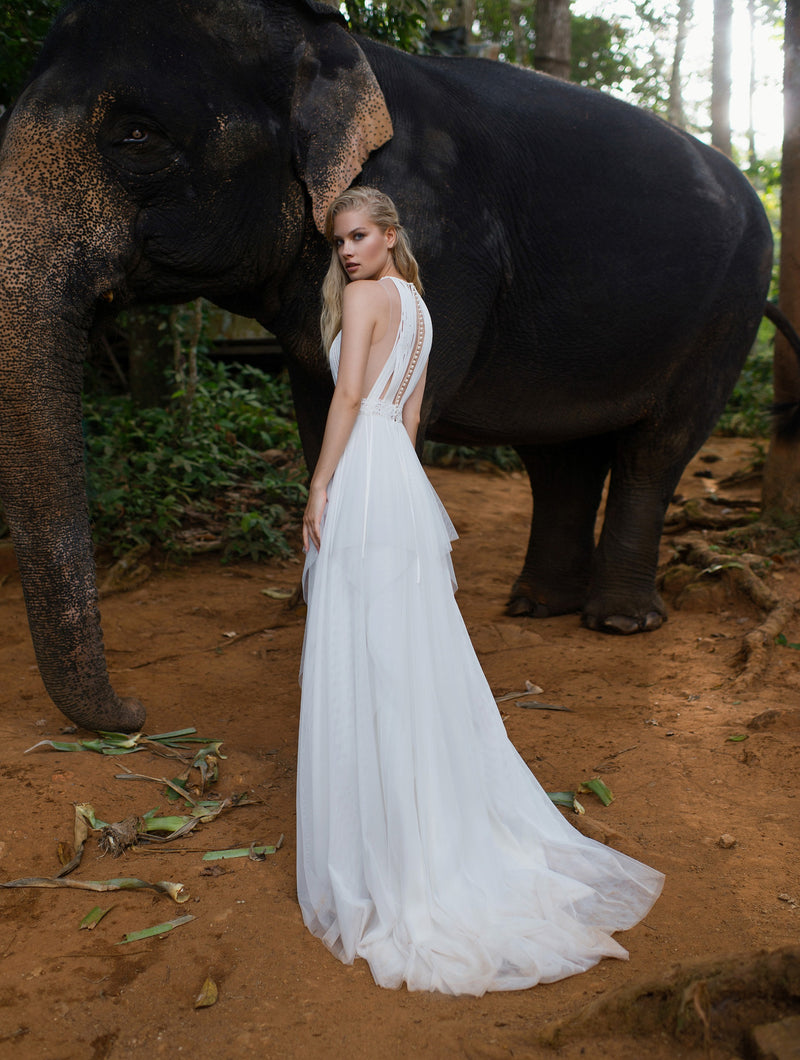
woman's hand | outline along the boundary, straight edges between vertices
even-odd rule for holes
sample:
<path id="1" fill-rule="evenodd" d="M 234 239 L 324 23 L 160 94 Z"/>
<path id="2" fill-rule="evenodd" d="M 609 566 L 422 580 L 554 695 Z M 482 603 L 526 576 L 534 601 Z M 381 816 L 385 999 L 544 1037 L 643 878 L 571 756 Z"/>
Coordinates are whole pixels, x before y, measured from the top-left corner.
<path id="1" fill-rule="evenodd" d="M 304 513 L 302 531 L 304 550 L 308 551 L 311 542 L 319 552 L 321 537 L 321 522 L 327 502 L 327 491 L 324 487 L 316 486 L 312 483 L 310 487 L 307 505 Z"/>

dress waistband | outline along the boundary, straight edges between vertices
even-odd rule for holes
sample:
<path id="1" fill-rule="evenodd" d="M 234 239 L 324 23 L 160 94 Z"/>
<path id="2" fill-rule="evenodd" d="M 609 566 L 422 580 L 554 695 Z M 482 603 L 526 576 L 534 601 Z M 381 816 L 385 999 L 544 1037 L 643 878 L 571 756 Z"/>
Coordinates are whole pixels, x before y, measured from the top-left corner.
<path id="1" fill-rule="evenodd" d="M 362 399 L 360 407 L 360 414 L 369 415 L 377 415 L 395 421 L 402 421 L 402 406 L 393 402 L 379 399 L 370 400 L 366 399 Z"/>

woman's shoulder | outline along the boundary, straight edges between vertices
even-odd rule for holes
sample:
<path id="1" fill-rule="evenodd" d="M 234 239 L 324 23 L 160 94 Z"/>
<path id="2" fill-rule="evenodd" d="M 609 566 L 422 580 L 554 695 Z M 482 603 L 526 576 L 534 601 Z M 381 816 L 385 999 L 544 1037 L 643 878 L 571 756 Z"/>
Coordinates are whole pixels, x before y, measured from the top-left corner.
<path id="1" fill-rule="evenodd" d="M 387 287 L 380 281 L 366 279 L 349 281 L 344 289 L 344 299 L 349 301 L 356 300 L 384 300 L 388 294 Z"/>
<path id="2" fill-rule="evenodd" d="M 352 308 L 360 312 L 380 313 L 386 310 L 389 303 L 390 293 L 382 282 L 371 280 L 355 280 L 348 283 L 344 290 L 343 297 L 343 310 Z"/>

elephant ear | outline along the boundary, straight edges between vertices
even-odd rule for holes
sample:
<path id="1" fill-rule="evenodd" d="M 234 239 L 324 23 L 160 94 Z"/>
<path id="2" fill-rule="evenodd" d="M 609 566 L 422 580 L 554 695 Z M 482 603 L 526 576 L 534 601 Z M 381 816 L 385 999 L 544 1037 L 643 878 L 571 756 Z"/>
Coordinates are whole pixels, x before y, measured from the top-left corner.
<path id="1" fill-rule="evenodd" d="M 383 94 L 363 51 L 345 28 L 336 24 L 342 18 L 329 7 L 323 17 L 316 20 L 308 30 L 299 62 L 292 106 L 295 160 L 299 175 L 311 196 L 315 225 L 322 233 L 327 208 L 334 199 L 351 184 L 371 152 L 387 142 L 393 134 L 392 123 Z M 305 6 L 320 16 L 323 5 L 312 0 L 305 0 Z"/>

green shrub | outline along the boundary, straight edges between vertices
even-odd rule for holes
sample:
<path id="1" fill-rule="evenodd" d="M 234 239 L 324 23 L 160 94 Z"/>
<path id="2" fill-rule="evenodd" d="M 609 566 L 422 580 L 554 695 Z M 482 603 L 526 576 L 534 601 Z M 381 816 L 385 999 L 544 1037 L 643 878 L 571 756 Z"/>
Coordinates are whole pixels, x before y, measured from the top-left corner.
<path id="1" fill-rule="evenodd" d="M 304 469 L 288 383 L 284 377 L 276 380 L 253 368 L 230 369 L 219 365 L 207 365 L 187 415 L 161 407 L 135 411 L 129 396 L 89 396 L 84 405 L 89 505 L 97 544 L 111 548 L 115 556 L 138 544 L 158 545 L 166 551 L 184 553 L 222 549 L 223 558 L 287 554 L 291 549 L 286 535 L 299 523 L 299 507 L 305 503 Z"/>

